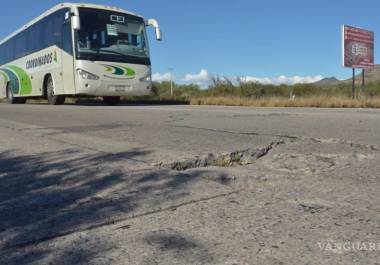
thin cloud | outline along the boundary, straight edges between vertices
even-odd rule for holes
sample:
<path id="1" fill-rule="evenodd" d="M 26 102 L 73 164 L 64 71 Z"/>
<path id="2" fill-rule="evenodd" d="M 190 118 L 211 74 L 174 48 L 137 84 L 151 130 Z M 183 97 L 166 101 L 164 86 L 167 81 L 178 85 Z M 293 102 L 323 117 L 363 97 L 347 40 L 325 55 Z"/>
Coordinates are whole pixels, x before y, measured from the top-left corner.
<path id="1" fill-rule="evenodd" d="M 263 84 L 267 84 L 278 85 L 285 84 L 289 85 L 300 84 L 314 83 L 323 79 L 324 77 L 320 75 L 314 76 L 307 76 L 303 77 L 299 76 L 288 77 L 283 75 L 280 76 L 275 78 L 269 78 L 267 77 L 261 78 L 249 76 L 240 79 L 244 82 L 255 82 Z"/>
<path id="2" fill-rule="evenodd" d="M 208 82 L 211 80 L 211 76 L 207 69 L 203 69 L 197 74 L 186 74 L 181 81 L 186 82 L 203 83 Z"/>
<path id="3" fill-rule="evenodd" d="M 293 76 L 289 77 L 284 75 L 281 75 L 277 77 L 262 77 L 248 76 L 237 78 L 239 77 L 232 77 L 228 78 L 235 84 L 239 79 L 242 82 L 254 82 L 266 85 L 278 85 L 285 84 L 289 85 L 300 84 L 314 83 L 323 79 L 324 78 L 322 75 L 310 76 Z M 212 76 L 207 69 L 202 69 L 199 73 L 195 74 L 189 73 L 178 79 L 173 75 L 173 80 L 177 80 L 181 83 L 192 83 L 200 85 L 202 87 L 207 87 L 211 82 Z M 170 81 L 170 72 L 160 74 L 162 73 L 156 73 L 152 75 L 152 79 L 157 82 Z"/>
<path id="4" fill-rule="evenodd" d="M 171 76 L 170 72 L 162 74 L 160 73 L 154 73 L 152 76 L 152 80 L 155 82 L 160 82 L 169 81 L 171 80 Z M 174 80 L 174 75 L 173 78 Z"/>

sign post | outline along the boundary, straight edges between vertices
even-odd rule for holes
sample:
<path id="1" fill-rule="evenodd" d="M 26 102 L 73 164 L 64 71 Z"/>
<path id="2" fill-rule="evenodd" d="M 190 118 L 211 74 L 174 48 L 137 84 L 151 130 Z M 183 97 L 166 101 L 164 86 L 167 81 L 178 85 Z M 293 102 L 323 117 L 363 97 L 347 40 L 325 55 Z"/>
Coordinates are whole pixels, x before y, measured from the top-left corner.
<path id="1" fill-rule="evenodd" d="M 355 68 L 352 68 L 352 98 L 354 99 L 356 94 L 355 83 L 355 76 L 356 78 L 355 73 Z"/>
<path id="2" fill-rule="evenodd" d="M 363 68 L 362 73 L 362 89 L 364 89 L 365 83 L 365 68 Z"/>
<path id="3" fill-rule="evenodd" d="M 343 66 L 349 68 L 353 68 L 352 87 L 352 97 L 355 98 L 355 68 L 362 68 L 362 87 L 364 87 L 365 81 L 365 68 L 374 67 L 374 32 L 359 28 L 345 25 L 343 25 L 342 30 L 342 38 Z"/>

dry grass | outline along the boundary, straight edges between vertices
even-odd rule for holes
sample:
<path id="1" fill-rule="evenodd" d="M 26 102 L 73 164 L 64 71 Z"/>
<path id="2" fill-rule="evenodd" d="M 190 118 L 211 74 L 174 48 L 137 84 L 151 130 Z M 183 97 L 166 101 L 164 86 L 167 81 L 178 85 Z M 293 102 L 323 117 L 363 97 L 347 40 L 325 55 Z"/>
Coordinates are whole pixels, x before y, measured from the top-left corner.
<path id="1" fill-rule="evenodd" d="M 332 97 L 322 96 L 316 96 L 312 97 L 308 97 L 292 99 L 282 98 L 278 98 L 274 97 L 270 98 L 255 99 L 251 98 L 229 97 L 207 97 L 195 98 L 191 99 L 190 104 L 195 105 L 215 105 L 236 106 L 259 107 L 306 107 L 329 108 L 380 108 L 380 98 L 362 99 L 352 99 L 347 97 L 339 96 Z"/>

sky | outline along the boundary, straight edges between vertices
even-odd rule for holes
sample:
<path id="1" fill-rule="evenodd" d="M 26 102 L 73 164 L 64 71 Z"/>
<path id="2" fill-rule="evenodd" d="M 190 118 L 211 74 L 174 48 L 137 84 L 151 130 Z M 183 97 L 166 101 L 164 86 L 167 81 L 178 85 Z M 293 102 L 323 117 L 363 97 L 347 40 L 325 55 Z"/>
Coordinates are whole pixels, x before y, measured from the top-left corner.
<path id="1" fill-rule="evenodd" d="M 325 77 L 349 78 L 352 70 L 342 67 L 341 50 L 341 25 L 346 24 L 375 31 L 376 50 L 379 36 L 376 32 L 380 27 L 380 1 L 376 0 L 359 1 L 347 0 L 320 0 L 316 1 L 294 0 L 236 0 L 232 1 L 220 0 L 194 0 L 190 1 L 180 0 L 97 0 L 85 1 L 81 1 L 120 7 L 139 14 L 147 18 L 154 17 L 159 21 L 163 32 L 163 42 L 156 42 L 153 29 L 148 30 L 153 70 L 153 78 L 157 81 L 170 80 L 169 68 L 173 68 L 173 78 L 180 83 L 198 83 L 206 86 L 211 76 L 217 76 L 233 78 L 242 77 L 249 81 L 258 81 L 264 83 L 280 83 L 313 82 Z M 51 0 L 13 0 L 2 6 L 0 21 L 0 38 L 3 38 L 21 26 L 61 1 Z M 380 58 L 375 52 L 375 63 Z"/>

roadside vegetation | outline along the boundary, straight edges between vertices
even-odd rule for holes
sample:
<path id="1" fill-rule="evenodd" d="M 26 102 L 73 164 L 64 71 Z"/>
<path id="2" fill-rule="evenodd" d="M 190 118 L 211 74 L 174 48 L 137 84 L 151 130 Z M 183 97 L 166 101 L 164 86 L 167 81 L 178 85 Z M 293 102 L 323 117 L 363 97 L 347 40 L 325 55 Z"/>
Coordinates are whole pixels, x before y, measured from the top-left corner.
<path id="1" fill-rule="evenodd" d="M 174 84 L 173 98 L 170 96 L 170 82 L 154 83 L 154 94 L 149 98 L 154 99 L 166 99 L 170 98 L 194 105 L 218 105 L 241 106 L 270 107 L 316 107 L 349 108 L 380 108 L 380 82 L 367 84 L 364 88 L 357 87 L 357 92 L 354 99 L 352 99 L 350 83 L 344 82 L 334 86 L 319 87 L 312 84 L 280 85 L 266 85 L 258 83 L 237 81 L 239 82 L 234 82 L 225 78 L 213 78 L 212 83 L 207 89 L 202 89 L 197 85 L 193 84 L 189 85 Z"/>

